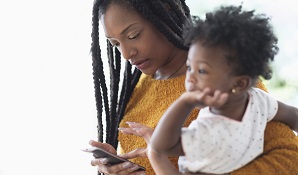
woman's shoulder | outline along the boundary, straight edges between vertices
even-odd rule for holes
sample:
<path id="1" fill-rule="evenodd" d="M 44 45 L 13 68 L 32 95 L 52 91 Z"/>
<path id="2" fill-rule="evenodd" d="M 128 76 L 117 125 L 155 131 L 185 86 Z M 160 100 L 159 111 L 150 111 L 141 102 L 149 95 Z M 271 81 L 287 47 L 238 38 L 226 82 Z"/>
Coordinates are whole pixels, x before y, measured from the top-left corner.
<path id="1" fill-rule="evenodd" d="M 256 87 L 265 91 L 266 92 L 268 92 L 268 90 L 264 84 L 261 79 L 258 79 L 255 85 L 255 87 Z"/>

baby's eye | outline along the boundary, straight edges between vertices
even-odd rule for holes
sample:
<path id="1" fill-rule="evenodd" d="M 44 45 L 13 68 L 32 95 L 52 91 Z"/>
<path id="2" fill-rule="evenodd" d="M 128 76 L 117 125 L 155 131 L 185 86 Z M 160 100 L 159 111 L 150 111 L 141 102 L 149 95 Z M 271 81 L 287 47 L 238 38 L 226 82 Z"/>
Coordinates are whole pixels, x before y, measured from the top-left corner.
<path id="1" fill-rule="evenodd" d="M 206 74 L 206 71 L 204 69 L 200 69 L 197 71 L 201 74 Z"/>
<path id="2" fill-rule="evenodd" d="M 140 33 L 138 33 L 135 35 L 129 36 L 129 39 L 134 39 L 138 38 L 138 37 Z"/>
<path id="3" fill-rule="evenodd" d="M 187 71 L 191 71 L 191 67 L 187 65 L 186 68 L 187 66 Z"/>

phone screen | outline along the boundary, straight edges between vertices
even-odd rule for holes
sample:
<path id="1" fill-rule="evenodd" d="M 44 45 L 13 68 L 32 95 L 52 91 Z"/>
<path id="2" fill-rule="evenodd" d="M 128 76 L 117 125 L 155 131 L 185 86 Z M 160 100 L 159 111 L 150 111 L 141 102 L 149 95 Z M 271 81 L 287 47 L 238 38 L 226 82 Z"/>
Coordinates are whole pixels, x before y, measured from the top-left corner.
<path id="1" fill-rule="evenodd" d="M 113 154 L 100 148 L 94 147 L 90 147 L 92 148 L 88 148 L 81 150 L 85 152 L 93 153 L 93 156 L 96 158 L 107 158 L 108 162 L 108 164 L 112 165 L 121 163 L 126 162 L 130 162 L 134 164 L 136 163 L 134 163 L 128 160 Z M 144 172 L 145 168 L 137 164 L 136 165 L 140 166 L 139 167 L 138 171 L 139 170 L 143 170 Z"/>

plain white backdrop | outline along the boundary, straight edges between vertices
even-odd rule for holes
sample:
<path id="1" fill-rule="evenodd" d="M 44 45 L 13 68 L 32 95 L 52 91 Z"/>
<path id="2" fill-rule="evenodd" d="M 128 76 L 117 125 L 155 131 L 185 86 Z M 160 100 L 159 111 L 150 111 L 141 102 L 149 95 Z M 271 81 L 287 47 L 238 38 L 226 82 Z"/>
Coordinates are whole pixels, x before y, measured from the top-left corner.
<path id="1" fill-rule="evenodd" d="M 90 50 L 91 36 L 91 17 L 93 0 L 29 0 L 25 1 L 17 0 L 10 1 L 0 0 L 0 7 L 0 126 L 0 175 L 79 175 L 96 174 L 96 168 L 90 165 L 91 155 L 79 150 L 87 146 L 90 139 L 96 139 L 96 115 Z M 287 37 L 293 44 L 297 44 L 297 28 L 289 30 Z M 187 0 L 192 10 L 201 6 L 206 1 Z M 284 61 L 279 61 L 284 67 L 289 66 L 287 71 L 293 71 L 293 64 L 298 63 L 293 61 L 288 64 Z M 277 14 L 287 13 L 292 14 L 291 8 L 293 4 L 281 9 L 285 12 L 279 10 Z M 291 60 L 295 59 L 296 50 L 292 49 L 288 53 Z M 283 24 L 293 26 L 294 21 L 286 23 L 287 19 L 283 18 Z M 263 1 L 269 4 L 274 1 Z M 218 3 L 218 1 L 210 1 L 210 3 Z M 238 4 L 242 1 L 234 1 Z M 290 49 L 295 46 L 289 45 Z"/>
<path id="2" fill-rule="evenodd" d="M 1 23 L 0 42 L 0 78 L 1 82 L 0 91 L 0 175 L 15 175 L 19 174 L 30 175 L 77 175 L 96 174 L 96 168 L 90 165 L 91 155 L 79 150 L 87 146 L 90 139 L 96 139 L 96 121 L 95 102 L 92 75 L 91 57 L 89 53 L 91 40 L 91 19 L 93 0 L 50 0 L 4 1 L 0 0 L 0 19 Z"/>

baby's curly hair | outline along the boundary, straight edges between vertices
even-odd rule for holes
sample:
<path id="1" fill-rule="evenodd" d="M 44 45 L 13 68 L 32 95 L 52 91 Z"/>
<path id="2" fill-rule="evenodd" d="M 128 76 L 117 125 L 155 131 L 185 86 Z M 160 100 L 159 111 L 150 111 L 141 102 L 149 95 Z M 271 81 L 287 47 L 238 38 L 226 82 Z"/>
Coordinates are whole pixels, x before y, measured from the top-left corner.
<path id="1" fill-rule="evenodd" d="M 242 10 L 242 6 L 221 6 L 218 10 L 206 14 L 206 19 L 202 21 L 199 17 L 194 18 L 195 26 L 185 34 L 185 40 L 187 45 L 198 41 L 202 42 L 205 47 L 222 47 L 228 50 L 230 54 L 226 57 L 229 64 L 232 64 L 235 69 L 234 72 L 237 75 L 247 75 L 255 79 L 261 76 L 265 79 L 270 79 L 272 73 L 269 63 L 274 60 L 274 56 L 278 53 L 277 38 L 273 32 L 272 27 L 269 22 L 270 18 L 263 14 L 254 14 L 255 11 L 246 11 Z"/>

